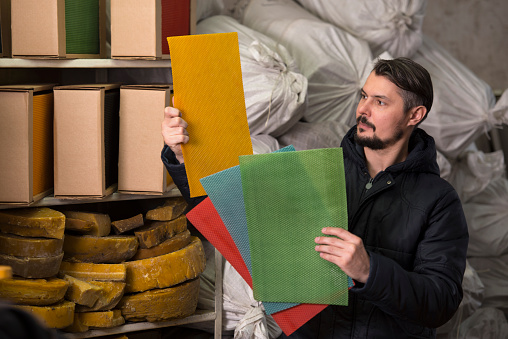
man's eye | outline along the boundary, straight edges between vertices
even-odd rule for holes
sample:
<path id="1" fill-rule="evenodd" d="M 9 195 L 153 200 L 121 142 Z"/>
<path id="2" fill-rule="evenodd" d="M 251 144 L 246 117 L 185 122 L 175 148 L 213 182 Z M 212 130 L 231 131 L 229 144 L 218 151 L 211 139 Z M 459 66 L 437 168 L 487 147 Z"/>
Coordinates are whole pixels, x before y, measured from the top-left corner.
<path id="1" fill-rule="evenodd" d="M 364 94 L 361 94 L 361 99 L 365 99 L 368 97 Z"/>
<path id="2" fill-rule="evenodd" d="M 382 101 L 380 100 L 377 101 L 378 105 L 383 106 L 386 104 Z"/>

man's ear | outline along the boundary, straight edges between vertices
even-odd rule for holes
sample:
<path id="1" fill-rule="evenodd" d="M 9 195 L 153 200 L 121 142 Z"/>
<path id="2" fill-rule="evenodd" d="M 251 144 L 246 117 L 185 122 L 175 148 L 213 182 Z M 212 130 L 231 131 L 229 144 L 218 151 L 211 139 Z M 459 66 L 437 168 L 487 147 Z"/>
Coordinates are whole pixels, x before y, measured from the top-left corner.
<path id="1" fill-rule="evenodd" d="M 408 126 L 415 126 L 424 119 L 425 116 L 427 112 L 427 109 L 423 106 L 416 106 L 418 107 L 413 107 L 410 112 L 408 123 Z"/>

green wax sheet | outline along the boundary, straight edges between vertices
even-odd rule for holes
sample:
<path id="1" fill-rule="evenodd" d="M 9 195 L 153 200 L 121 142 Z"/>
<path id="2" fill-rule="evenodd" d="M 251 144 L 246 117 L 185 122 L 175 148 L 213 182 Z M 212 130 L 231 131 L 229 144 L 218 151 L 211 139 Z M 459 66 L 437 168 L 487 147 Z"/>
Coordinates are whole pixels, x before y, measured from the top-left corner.
<path id="1" fill-rule="evenodd" d="M 315 237 L 323 235 L 321 231 L 324 226 L 347 228 L 347 203 L 342 148 L 329 148 L 290 152 L 240 156 L 240 169 L 247 221 L 247 225 L 252 265 L 253 290 L 255 299 L 261 301 L 347 305 L 348 277 L 338 266 L 321 258 L 315 250 Z"/>

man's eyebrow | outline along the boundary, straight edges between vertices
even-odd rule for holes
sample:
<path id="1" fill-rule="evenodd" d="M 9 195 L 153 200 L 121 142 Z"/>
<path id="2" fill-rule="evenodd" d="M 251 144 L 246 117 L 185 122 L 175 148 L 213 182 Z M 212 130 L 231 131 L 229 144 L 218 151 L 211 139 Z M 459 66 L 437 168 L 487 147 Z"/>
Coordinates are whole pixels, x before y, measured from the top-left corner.
<path id="1" fill-rule="evenodd" d="M 379 99 L 382 99 L 388 101 L 390 101 L 390 98 L 386 96 L 382 95 L 373 95 L 371 96 Z M 361 94 L 367 94 L 362 87 L 360 90 Z"/>

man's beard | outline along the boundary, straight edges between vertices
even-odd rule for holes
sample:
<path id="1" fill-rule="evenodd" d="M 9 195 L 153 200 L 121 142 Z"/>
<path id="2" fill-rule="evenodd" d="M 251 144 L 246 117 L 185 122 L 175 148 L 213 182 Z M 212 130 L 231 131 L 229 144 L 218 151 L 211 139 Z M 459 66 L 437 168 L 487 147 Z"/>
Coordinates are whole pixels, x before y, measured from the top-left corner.
<path id="1" fill-rule="evenodd" d="M 357 132 L 354 136 L 354 140 L 359 146 L 368 148 L 374 150 L 380 150 L 385 149 L 399 141 L 403 136 L 403 130 L 398 126 L 397 126 L 395 135 L 390 139 L 386 140 L 382 140 L 374 134 L 372 137 L 360 137 Z M 374 125 L 368 121 L 366 117 L 362 115 L 357 118 L 357 124 L 361 122 L 367 125 L 372 128 L 374 133 L 376 129 Z"/>

